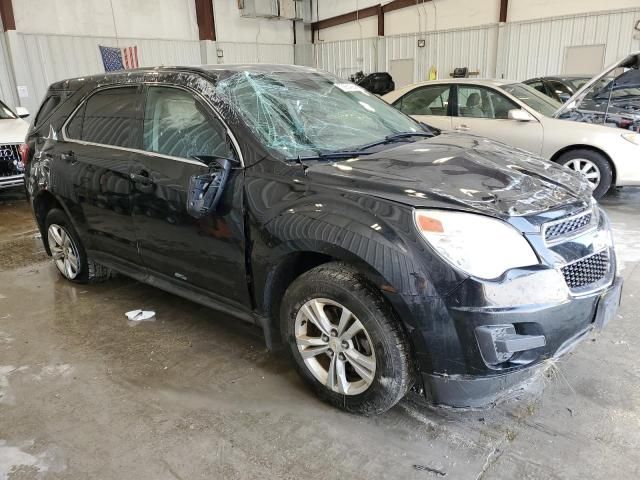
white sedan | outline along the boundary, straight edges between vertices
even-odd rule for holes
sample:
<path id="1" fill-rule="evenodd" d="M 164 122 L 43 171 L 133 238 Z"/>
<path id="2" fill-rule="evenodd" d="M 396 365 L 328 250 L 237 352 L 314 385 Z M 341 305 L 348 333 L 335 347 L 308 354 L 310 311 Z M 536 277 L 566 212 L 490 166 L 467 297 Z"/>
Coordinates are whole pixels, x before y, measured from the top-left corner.
<path id="1" fill-rule="evenodd" d="M 552 118 L 561 105 L 527 85 L 499 80 L 453 79 L 417 83 L 389 93 L 381 97 L 403 112 L 418 120 L 442 130 L 455 130 L 493 139 L 534 153 L 580 172 L 585 175 L 594 188 L 594 197 L 600 198 L 613 186 L 640 185 L 640 134 L 627 130 Z"/>
<path id="2" fill-rule="evenodd" d="M 24 185 L 23 175 L 24 167 L 22 156 L 22 151 L 29 125 L 23 118 L 29 115 L 28 111 L 22 107 L 17 107 L 15 113 L 0 100 L 0 190 L 11 187 L 19 187 Z"/>

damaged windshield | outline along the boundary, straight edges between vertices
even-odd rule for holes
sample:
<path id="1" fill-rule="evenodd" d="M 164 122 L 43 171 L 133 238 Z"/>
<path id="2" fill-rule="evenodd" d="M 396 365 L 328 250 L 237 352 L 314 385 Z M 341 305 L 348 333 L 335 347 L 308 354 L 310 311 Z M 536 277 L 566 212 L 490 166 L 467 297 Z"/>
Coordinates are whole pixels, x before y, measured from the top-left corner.
<path id="1" fill-rule="evenodd" d="M 417 137 L 429 134 L 422 126 L 359 86 L 338 79 L 328 74 L 310 71 L 261 73 L 241 72 L 219 82 L 216 88 L 217 94 L 240 115 L 243 120 L 264 145 L 279 152 L 287 158 L 318 156 L 334 153 L 356 151 L 366 147 L 412 137 L 414 132 Z"/>

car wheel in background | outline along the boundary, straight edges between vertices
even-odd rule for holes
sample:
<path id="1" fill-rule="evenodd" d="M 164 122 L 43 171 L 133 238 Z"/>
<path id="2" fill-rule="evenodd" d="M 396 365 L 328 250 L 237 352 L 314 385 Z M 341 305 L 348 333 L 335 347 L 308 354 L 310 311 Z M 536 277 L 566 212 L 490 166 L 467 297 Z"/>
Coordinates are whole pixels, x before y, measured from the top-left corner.
<path id="1" fill-rule="evenodd" d="M 591 184 L 594 189 L 593 196 L 598 199 L 605 195 L 612 185 L 613 177 L 613 173 L 611 165 L 607 159 L 601 154 L 595 151 L 586 149 L 576 149 L 565 153 L 560 156 L 557 161 L 558 163 L 584 175 Z"/>
<path id="2" fill-rule="evenodd" d="M 346 411 L 368 415 L 384 412 L 397 403 L 413 384 L 414 377 L 409 345 L 404 330 L 389 307 L 378 292 L 372 287 L 353 269 L 343 263 L 330 263 L 312 269 L 295 280 L 284 295 L 281 312 L 281 330 L 284 341 L 293 357 L 298 371 L 322 399 Z"/>
<path id="3" fill-rule="evenodd" d="M 77 233 L 65 213 L 59 209 L 53 209 L 48 212 L 45 222 L 45 232 L 46 236 L 44 240 L 48 245 L 55 264 L 60 273 L 69 280 L 78 283 L 89 283 L 103 281 L 111 277 L 109 269 L 93 261 L 88 257 Z"/>

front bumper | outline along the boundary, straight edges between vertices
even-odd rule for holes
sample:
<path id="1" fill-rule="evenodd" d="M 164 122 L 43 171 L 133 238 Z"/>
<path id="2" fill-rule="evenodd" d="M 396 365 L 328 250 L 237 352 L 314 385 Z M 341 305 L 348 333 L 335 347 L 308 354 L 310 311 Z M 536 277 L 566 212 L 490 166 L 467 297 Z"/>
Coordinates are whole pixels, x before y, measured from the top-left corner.
<path id="1" fill-rule="evenodd" d="M 466 346 L 465 363 L 475 373 L 422 373 L 426 398 L 433 403 L 459 407 L 478 407 L 493 403 L 510 395 L 535 376 L 548 360 L 557 358 L 570 351 L 594 329 L 601 329 L 614 317 L 619 304 L 623 280 L 618 276 L 609 286 L 588 296 L 575 297 L 555 305 L 544 305 L 507 308 L 462 308 L 451 306 L 450 312 L 459 332 L 464 338 L 460 340 Z M 543 335 L 547 342 L 544 346 L 521 352 L 513 356 L 511 360 L 499 365 L 489 365 L 474 334 L 477 327 L 512 324 L 519 335 Z M 457 302 L 454 297 L 453 304 Z"/>

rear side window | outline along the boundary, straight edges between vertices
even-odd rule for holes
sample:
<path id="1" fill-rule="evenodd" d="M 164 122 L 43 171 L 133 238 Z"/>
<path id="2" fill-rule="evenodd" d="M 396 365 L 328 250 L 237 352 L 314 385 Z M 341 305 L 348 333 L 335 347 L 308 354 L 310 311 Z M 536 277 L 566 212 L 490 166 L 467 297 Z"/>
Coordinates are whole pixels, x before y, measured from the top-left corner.
<path id="1" fill-rule="evenodd" d="M 51 95 L 44 100 L 37 114 L 34 122 L 34 126 L 40 126 L 41 122 L 48 118 L 53 111 L 59 105 L 61 101 L 61 97 L 58 95 Z"/>
<path id="2" fill-rule="evenodd" d="M 94 143 L 121 147 L 134 148 L 141 129 L 141 120 L 137 115 L 141 95 L 137 86 L 114 88 L 98 92 L 90 97 L 87 101 L 76 113 L 68 125 L 67 130 L 67 135 L 72 138 Z"/>

